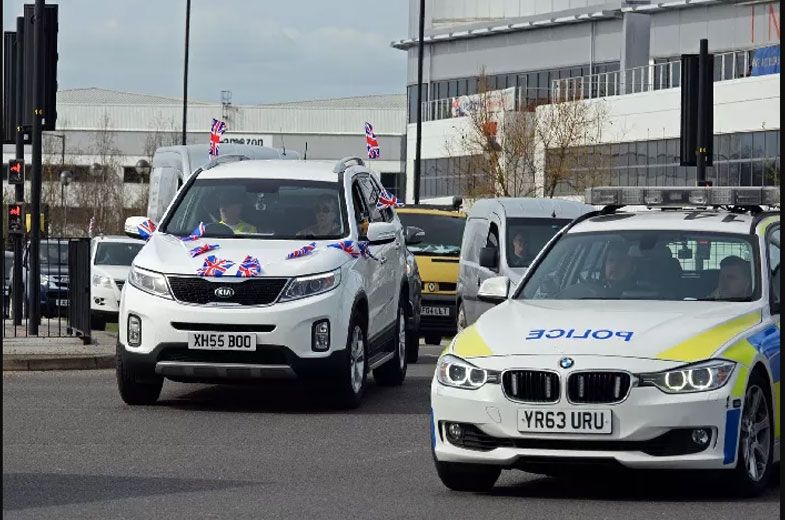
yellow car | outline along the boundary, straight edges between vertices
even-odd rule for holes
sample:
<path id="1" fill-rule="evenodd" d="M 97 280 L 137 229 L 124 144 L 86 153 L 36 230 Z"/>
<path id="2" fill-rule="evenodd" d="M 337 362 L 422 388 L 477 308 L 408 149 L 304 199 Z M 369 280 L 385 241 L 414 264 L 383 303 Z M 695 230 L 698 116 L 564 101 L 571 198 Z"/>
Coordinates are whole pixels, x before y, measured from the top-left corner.
<path id="1" fill-rule="evenodd" d="M 426 233 L 422 242 L 408 247 L 415 256 L 422 283 L 422 299 L 420 333 L 427 344 L 438 345 L 443 337 L 452 337 L 456 331 L 456 286 L 459 270 L 460 248 L 467 215 L 459 210 L 460 198 L 453 206 L 409 205 L 396 210 L 404 226 L 413 226 L 421 229 Z"/>

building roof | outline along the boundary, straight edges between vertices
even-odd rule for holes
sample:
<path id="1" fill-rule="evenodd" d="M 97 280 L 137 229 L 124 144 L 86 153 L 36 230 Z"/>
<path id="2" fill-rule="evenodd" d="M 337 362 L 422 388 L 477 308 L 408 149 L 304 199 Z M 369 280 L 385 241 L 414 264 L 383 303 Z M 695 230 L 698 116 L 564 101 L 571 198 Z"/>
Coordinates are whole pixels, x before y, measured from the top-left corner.
<path id="1" fill-rule="evenodd" d="M 374 95 L 314 100 L 298 101 L 265 105 L 260 106 L 292 107 L 322 109 L 339 109 L 348 108 L 352 109 L 363 108 L 385 108 L 406 110 L 406 94 L 390 94 L 388 95 Z"/>
<path id="2" fill-rule="evenodd" d="M 177 98 L 113 90 L 94 87 L 63 90 L 57 92 L 57 104 L 83 104 L 106 105 L 182 105 L 182 99 Z M 203 105 L 210 104 L 204 102 L 189 99 L 189 104 Z"/>

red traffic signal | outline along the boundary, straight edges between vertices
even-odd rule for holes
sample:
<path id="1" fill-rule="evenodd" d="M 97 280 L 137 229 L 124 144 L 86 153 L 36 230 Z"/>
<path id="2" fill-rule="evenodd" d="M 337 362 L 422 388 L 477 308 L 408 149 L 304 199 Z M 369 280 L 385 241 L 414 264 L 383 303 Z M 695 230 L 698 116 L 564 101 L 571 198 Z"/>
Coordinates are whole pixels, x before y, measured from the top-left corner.
<path id="1" fill-rule="evenodd" d="M 17 159 L 11 159 L 8 166 L 9 170 L 8 181 L 9 184 L 24 184 L 24 161 Z"/>
<path id="2" fill-rule="evenodd" d="M 22 203 L 17 203 L 8 205 L 8 234 L 20 234 L 24 233 L 24 209 Z"/>

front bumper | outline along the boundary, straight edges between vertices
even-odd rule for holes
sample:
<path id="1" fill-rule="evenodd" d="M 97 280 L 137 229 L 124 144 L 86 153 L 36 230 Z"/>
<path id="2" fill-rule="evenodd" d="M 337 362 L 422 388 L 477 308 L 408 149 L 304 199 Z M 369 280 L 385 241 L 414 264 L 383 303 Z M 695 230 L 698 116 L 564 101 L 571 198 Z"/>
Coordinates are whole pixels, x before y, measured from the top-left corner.
<path id="1" fill-rule="evenodd" d="M 119 311 L 121 294 L 120 291 L 113 287 L 113 288 L 91 286 L 91 293 L 90 297 L 91 303 L 91 311 L 109 315 L 117 316 Z"/>
<path id="2" fill-rule="evenodd" d="M 605 463 L 633 468 L 686 469 L 712 469 L 731 468 L 735 462 L 739 409 L 733 410 L 729 392 L 738 371 L 724 387 L 712 392 L 676 395 L 666 394 L 656 388 L 633 386 L 625 400 L 616 404 L 570 404 L 563 395 L 567 371 L 562 371 L 562 396 L 560 402 L 550 405 L 513 402 L 505 396 L 501 384 L 487 384 L 477 390 L 466 390 L 447 387 L 433 380 L 431 391 L 433 431 L 432 441 L 435 458 L 441 461 L 499 465 L 508 468 L 567 463 Z M 556 409 L 612 410 L 612 434 L 519 433 L 518 428 L 518 409 Z M 708 428 L 712 433 L 708 446 L 697 453 L 689 453 L 657 448 L 677 434 L 695 428 Z M 468 449 L 449 441 L 445 431 L 445 422 L 451 422 L 474 425 L 489 449 Z M 504 359 L 507 366 L 555 367 L 560 356 L 517 356 Z M 620 359 L 585 356 L 580 359 L 580 366 L 595 369 L 629 370 L 629 362 Z M 640 365 L 651 365 L 639 371 L 654 371 L 666 368 L 662 362 L 641 360 Z M 503 369 L 484 364 L 484 368 Z"/>
<path id="3" fill-rule="evenodd" d="M 154 296 L 128 285 L 124 289 L 119 315 L 118 348 L 128 363 L 133 363 L 139 372 L 149 374 L 155 372 L 169 376 L 203 379 L 232 378 L 232 373 L 242 378 L 265 378 L 272 373 L 282 373 L 287 366 L 298 376 L 324 371 L 332 373 L 333 364 L 345 354 L 352 301 L 345 302 L 342 287 L 321 295 L 268 306 L 226 306 L 186 304 Z M 189 330 L 210 331 L 211 325 L 216 327 L 212 330 L 231 331 L 233 327 L 256 328 L 256 352 L 189 350 L 187 346 Z M 314 323 L 325 319 L 330 320 L 330 349 L 324 352 L 312 351 L 312 329 Z M 142 322 L 141 345 L 137 347 L 127 346 L 127 327 L 129 313 L 140 317 Z M 275 368 L 271 370 L 243 370 L 243 365 Z M 239 370 L 228 372 L 218 365 L 232 365 Z M 173 372 L 173 364 L 180 364 Z M 163 361 L 170 363 L 159 366 Z"/>
<path id="4" fill-rule="evenodd" d="M 423 315 L 421 311 L 420 335 L 429 334 L 438 334 L 444 337 L 449 337 L 455 335 L 456 331 L 456 299 L 455 295 L 445 295 L 429 294 L 423 293 L 422 299 L 421 309 L 427 307 L 438 307 L 448 309 L 449 314 L 446 316 Z"/>

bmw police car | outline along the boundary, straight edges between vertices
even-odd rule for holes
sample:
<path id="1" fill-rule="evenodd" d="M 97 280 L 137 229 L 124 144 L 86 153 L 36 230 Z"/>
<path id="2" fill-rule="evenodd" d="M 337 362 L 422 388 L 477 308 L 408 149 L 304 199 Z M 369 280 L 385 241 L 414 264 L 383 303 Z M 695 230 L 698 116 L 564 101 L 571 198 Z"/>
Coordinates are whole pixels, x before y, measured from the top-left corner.
<path id="1" fill-rule="evenodd" d="M 587 202 L 605 208 L 576 219 L 549 242 L 518 286 L 511 290 L 506 277 L 487 279 L 480 288 L 480 298 L 501 303 L 455 337 L 438 361 L 432 387 L 432 442 L 437 471 L 445 486 L 455 490 L 479 491 L 491 489 L 503 468 L 552 474 L 574 466 L 724 470 L 739 494 L 755 494 L 763 489 L 780 454 L 780 212 L 764 211 L 761 206 L 779 206 L 777 189 L 743 188 L 595 188 L 587 192 Z M 643 211 L 622 211 L 623 206 L 649 206 Z"/>

